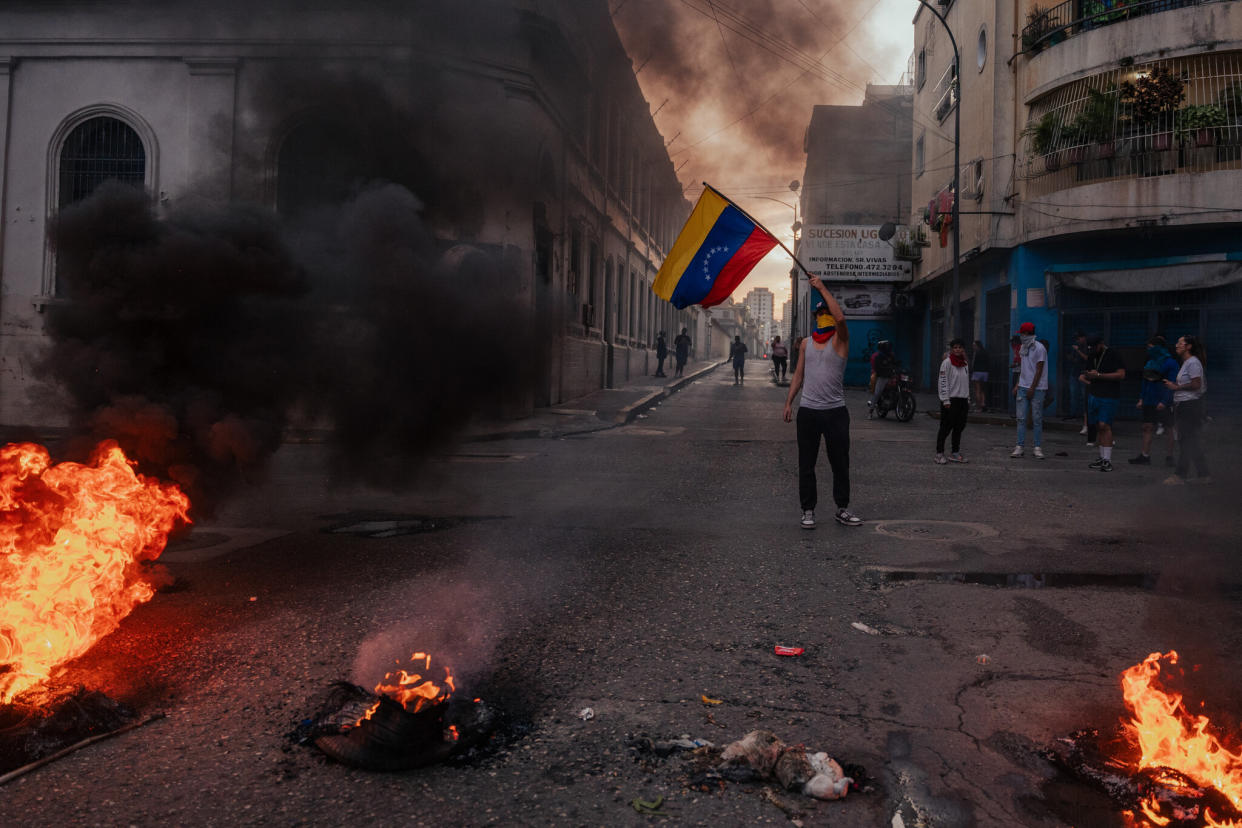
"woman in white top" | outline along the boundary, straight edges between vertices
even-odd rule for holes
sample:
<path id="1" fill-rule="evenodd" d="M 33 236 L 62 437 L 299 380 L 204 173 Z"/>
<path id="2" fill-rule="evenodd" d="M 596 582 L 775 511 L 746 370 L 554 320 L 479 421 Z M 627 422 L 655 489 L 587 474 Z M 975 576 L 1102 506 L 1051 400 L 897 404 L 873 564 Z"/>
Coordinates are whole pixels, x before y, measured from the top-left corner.
<path id="1" fill-rule="evenodd" d="M 1195 482 L 1207 483 L 1211 481 L 1201 439 L 1201 432 L 1204 419 L 1204 406 L 1203 397 L 1206 391 L 1205 358 L 1203 346 L 1196 336 L 1186 335 L 1177 340 L 1175 351 L 1182 364 L 1175 381 L 1166 380 L 1164 384 L 1173 391 L 1174 414 L 1180 448 L 1179 457 L 1175 473 L 1165 480 L 1166 484 L 1179 485 L 1186 481 L 1192 460 L 1198 476 Z"/>

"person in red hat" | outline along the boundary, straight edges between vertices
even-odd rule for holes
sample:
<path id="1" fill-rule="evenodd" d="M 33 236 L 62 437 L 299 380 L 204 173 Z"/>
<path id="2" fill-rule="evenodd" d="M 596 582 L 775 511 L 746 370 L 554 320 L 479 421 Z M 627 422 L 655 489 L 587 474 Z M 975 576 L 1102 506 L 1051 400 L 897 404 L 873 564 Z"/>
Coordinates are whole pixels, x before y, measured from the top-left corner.
<path id="1" fill-rule="evenodd" d="M 1042 425 L 1044 402 L 1048 387 L 1046 368 L 1047 352 L 1044 346 L 1036 340 L 1034 323 L 1024 321 L 1019 328 L 1020 345 L 1019 349 L 1020 369 L 1013 391 L 1017 404 L 1017 427 L 1016 446 L 1010 456 L 1014 458 L 1022 458 L 1025 452 L 1027 411 L 1030 407 L 1033 433 L 1033 456 L 1037 459 L 1044 459 L 1042 448 Z"/>

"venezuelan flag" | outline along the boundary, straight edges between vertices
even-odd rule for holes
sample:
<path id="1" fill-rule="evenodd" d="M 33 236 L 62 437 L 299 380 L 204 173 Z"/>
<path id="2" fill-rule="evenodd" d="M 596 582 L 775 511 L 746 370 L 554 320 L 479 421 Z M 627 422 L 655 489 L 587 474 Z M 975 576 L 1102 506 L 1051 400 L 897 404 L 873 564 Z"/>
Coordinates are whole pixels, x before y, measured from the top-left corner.
<path id="1" fill-rule="evenodd" d="M 654 293 L 680 309 L 693 304 L 711 307 L 724 301 L 752 269 L 778 243 L 774 237 L 716 191 L 707 186 L 659 271 L 652 287 Z"/>

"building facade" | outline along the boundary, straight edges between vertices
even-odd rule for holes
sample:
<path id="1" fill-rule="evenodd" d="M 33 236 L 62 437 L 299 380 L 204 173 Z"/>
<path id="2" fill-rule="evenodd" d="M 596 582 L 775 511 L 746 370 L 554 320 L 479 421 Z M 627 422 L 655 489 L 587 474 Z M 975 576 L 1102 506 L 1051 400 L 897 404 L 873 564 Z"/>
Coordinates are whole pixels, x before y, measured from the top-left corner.
<path id="1" fill-rule="evenodd" d="M 914 20 L 916 81 L 913 194 L 916 216 L 934 241 L 921 258 L 914 285 L 925 304 L 921 322 L 928 363 L 945 345 L 947 307 L 958 302 L 961 336 L 983 340 L 992 356 L 993 400 L 1007 396 L 1008 340 L 1019 324 L 1030 320 L 1050 346 L 1050 382 L 1063 414 L 1071 378 L 1062 357 L 1075 331 L 1100 335 L 1122 355 L 1128 369 L 1122 397 L 1137 399 L 1144 344 L 1151 334 L 1201 336 L 1208 348 L 1214 410 L 1223 412 L 1237 394 L 1242 364 L 1242 205 L 1235 196 L 1242 184 L 1242 10 L 1227 2 L 1063 4 L 1051 6 L 957 0 L 941 7 L 961 51 L 960 74 L 943 25 L 922 7 Z M 961 214 L 960 289 L 951 295 L 952 246 L 940 244 L 955 196 Z M 952 192 L 953 169 L 933 160 L 953 157 L 952 110 L 961 106 L 959 193 Z"/>
<path id="2" fill-rule="evenodd" d="M 808 158 L 799 199 L 803 220 L 796 255 L 812 272 L 825 274 L 825 282 L 841 303 L 850 325 L 852 346 L 845 379 L 848 384 L 867 385 L 870 373 L 870 358 L 879 340 L 891 340 L 904 360 L 910 346 L 904 333 L 910 326 L 908 316 L 894 298 L 910 279 L 909 261 L 918 251 L 904 230 L 910 210 L 910 151 L 912 131 L 912 88 L 903 84 L 894 86 L 867 85 L 863 102 L 857 106 L 815 106 L 803 145 Z M 805 335 L 813 321 L 809 317 L 809 285 L 799 269 L 792 273 L 791 336 Z M 880 238 L 880 228 L 887 223 L 902 226 L 893 242 Z"/>
<path id="3" fill-rule="evenodd" d="M 503 260 L 525 305 L 560 320 L 553 355 L 529 405 L 549 405 L 654 369 L 654 343 L 659 330 L 706 329 L 700 310 L 677 311 L 653 296 L 649 285 L 690 208 L 603 2 L 498 0 L 469 22 L 449 3 L 427 3 L 261 0 L 251 3 L 78 2 L 15 0 L 0 10 L 0 375 L 0 424 L 54 423 L 59 416 L 39 389 L 39 354 L 46 341 L 44 312 L 50 303 L 71 301 L 59 288 L 47 227 L 61 209 L 90 195 L 103 181 L 118 180 L 143 188 L 162 211 L 198 202 L 259 204 L 287 217 L 346 196 L 363 181 L 386 180 L 408 187 L 424 205 L 424 221 L 445 253 L 464 246 Z"/>

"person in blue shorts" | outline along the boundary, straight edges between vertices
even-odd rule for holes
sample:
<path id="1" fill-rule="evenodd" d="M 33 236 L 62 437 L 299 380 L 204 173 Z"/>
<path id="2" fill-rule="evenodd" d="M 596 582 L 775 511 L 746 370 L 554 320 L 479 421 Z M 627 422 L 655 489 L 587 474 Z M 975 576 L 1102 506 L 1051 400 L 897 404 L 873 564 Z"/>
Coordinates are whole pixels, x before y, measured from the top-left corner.
<path id="1" fill-rule="evenodd" d="M 1113 442 L 1112 426 L 1120 400 L 1121 382 L 1125 376 L 1125 370 L 1120 356 L 1106 345 L 1102 337 L 1096 336 L 1088 340 L 1088 367 L 1081 377 L 1088 383 L 1087 426 L 1097 425 L 1098 431 L 1098 443 L 1099 457 L 1090 464 L 1090 468 L 1110 473 L 1113 469 L 1111 461 Z"/>

